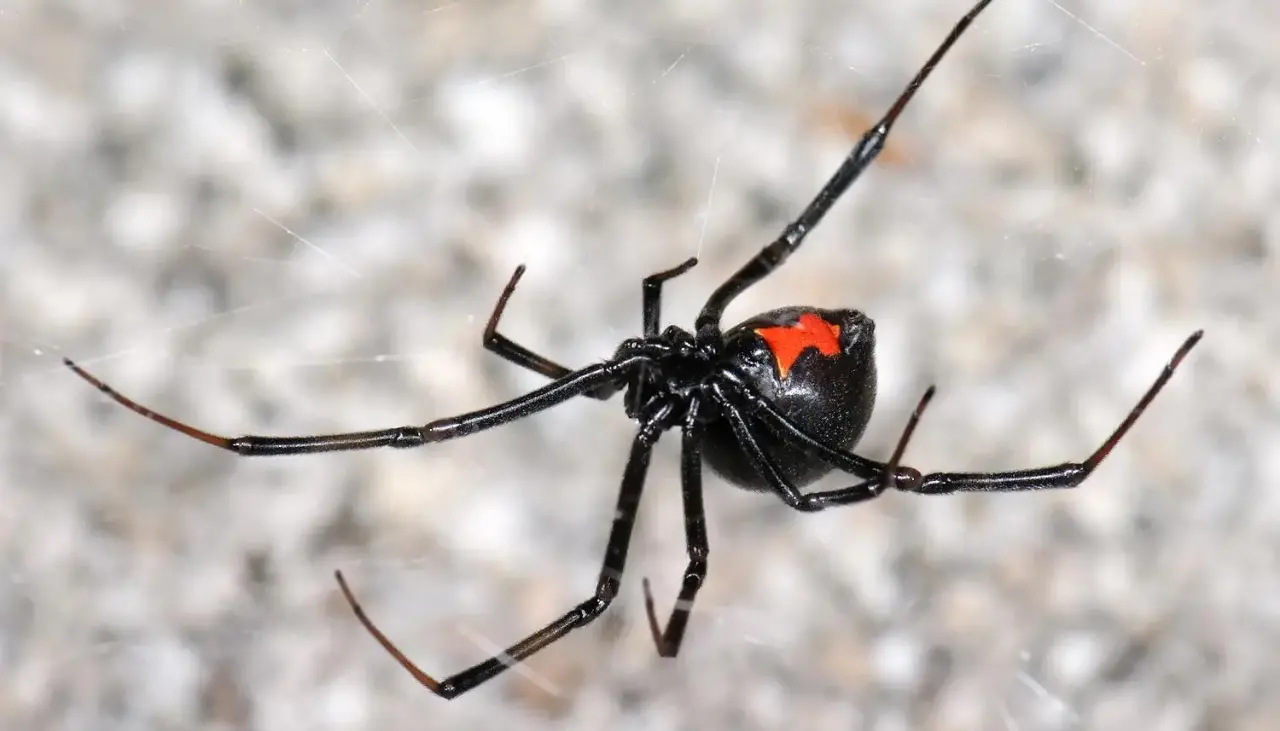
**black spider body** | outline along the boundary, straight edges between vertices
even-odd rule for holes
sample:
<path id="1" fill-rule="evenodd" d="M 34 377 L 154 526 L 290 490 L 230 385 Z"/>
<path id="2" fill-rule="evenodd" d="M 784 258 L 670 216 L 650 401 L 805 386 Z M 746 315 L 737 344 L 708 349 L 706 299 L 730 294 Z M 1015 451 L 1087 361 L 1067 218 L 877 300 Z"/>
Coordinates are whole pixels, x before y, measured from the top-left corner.
<path id="1" fill-rule="evenodd" d="M 829 446 L 848 451 L 857 444 L 870 419 L 876 393 L 876 369 L 874 359 L 874 322 L 856 310 L 831 310 L 802 307 L 786 307 L 766 312 L 751 318 L 725 332 L 718 367 L 718 378 L 743 383 L 766 399 L 797 426 Z M 722 414 L 707 425 L 704 453 L 706 464 L 719 475 L 737 486 L 760 491 L 769 489 L 770 481 L 763 476 Z M 761 447 L 790 482 L 801 488 L 829 473 L 834 466 L 812 452 L 765 429 L 756 435 Z M 802 328 L 806 324 L 836 328 L 828 342 Z"/>
<path id="2" fill-rule="evenodd" d="M 879 153 L 894 122 L 940 59 L 991 0 L 980 0 L 956 25 L 879 122 L 862 137 L 822 189 L 793 222 L 710 295 L 690 332 L 674 326 L 660 332 L 661 284 L 691 269 L 695 259 L 645 278 L 642 288 L 643 335 L 623 342 L 610 359 L 572 371 L 500 335 L 498 322 L 525 268 L 518 267 L 501 294 L 484 331 L 483 346 L 509 361 L 552 379 L 547 385 L 501 404 L 423 424 L 333 435 L 230 438 L 207 432 L 139 405 L 68 360 L 66 364 L 105 394 L 136 413 L 200 441 L 249 457 L 388 447 L 417 447 L 461 437 L 536 414 L 581 395 L 604 400 L 625 390 L 625 412 L 639 424 L 623 474 L 602 568 L 593 593 L 560 617 L 500 654 L 441 681 L 417 668 L 369 619 L 339 572 L 340 589 L 363 626 L 422 686 L 447 699 L 469 690 L 601 615 L 618 593 L 653 446 L 664 431 L 678 428 L 681 436 L 681 481 L 688 559 L 679 594 L 665 627 L 659 625 L 647 580 L 643 583 L 650 630 L 660 655 L 674 656 L 679 650 L 695 598 L 706 576 L 709 552 L 702 499 L 702 463 L 740 487 L 770 492 L 792 509 L 809 512 L 871 500 L 890 488 L 929 495 L 966 491 L 1010 491 L 1076 487 L 1092 473 L 1142 413 L 1203 333 L 1192 334 L 1109 438 L 1084 461 L 1006 472 L 921 473 L 898 462 L 933 389 L 926 390 L 886 463 L 852 453 L 870 417 L 876 391 L 873 322 L 856 310 L 788 307 L 761 314 L 723 332 L 719 324 L 725 308 L 734 298 L 782 264 Z M 854 476 L 853 485 L 805 494 L 798 489 L 834 469 Z"/>

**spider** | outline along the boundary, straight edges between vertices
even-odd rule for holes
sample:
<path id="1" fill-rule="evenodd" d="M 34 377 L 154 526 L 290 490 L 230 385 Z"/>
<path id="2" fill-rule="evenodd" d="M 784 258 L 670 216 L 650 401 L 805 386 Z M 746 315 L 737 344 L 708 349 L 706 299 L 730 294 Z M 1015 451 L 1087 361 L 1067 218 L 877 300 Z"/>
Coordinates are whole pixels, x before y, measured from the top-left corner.
<path id="1" fill-rule="evenodd" d="M 624 413 L 639 424 L 622 477 L 614 520 L 594 593 L 559 618 L 495 656 L 442 680 L 419 669 L 368 617 L 339 570 L 334 577 L 360 623 L 421 685 L 442 698 L 453 699 L 599 617 L 617 596 L 652 450 L 663 431 L 679 427 L 682 439 L 681 480 L 688 562 L 677 598 L 665 625 L 659 624 L 648 579 L 642 581 L 649 629 L 660 656 L 677 656 L 695 599 L 706 577 L 709 553 L 702 494 L 702 464 L 738 487 L 772 493 L 790 508 L 808 513 L 867 501 L 892 488 L 910 493 L 939 494 L 974 491 L 1017 491 L 1077 487 L 1093 472 L 1128 431 L 1204 333 L 1198 330 L 1185 340 L 1147 391 L 1105 442 L 1084 461 L 1008 472 L 924 473 L 898 463 L 935 387 L 929 386 L 911 414 L 888 463 L 852 453 L 869 420 L 876 392 L 873 321 L 860 311 L 794 306 L 767 311 L 722 331 L 721 314 L 735 297 L 779 268 L 876 157 L 897 118 L 940 60 L 991 0 L 980 0 L 959 20 L 878 123 L 868 130 L 798 218 L 711 294 L 696 319 L 693 332 L 674 326 L 659 330 L 662 284 L 691 270 L 696 258 L 644 278 L 642 285 L 643 335 L 624 340 L 608 360 L 572 371 L 500 335 L 498 323 L 525 269 L 519 265 L 499 296 L 483 334 L 483 346 L 503 359 L 553 380 L 549 384 L 504 403 L 422 425 L 329 435 L 296 437 L 218 436 L 155 412 L 131 400 L 69 360 L 64 363 L 100 391 L 132 411 L 197 440 L 246 456 L 297 454 L 382 447 L 409 448 L 455 439 L 533 415 L 581 395 L 604 401 L 624 390 Z M 841 489 L 802 493 L 801 488 L 833 470 L 853 475 L 858 481 Z"/>

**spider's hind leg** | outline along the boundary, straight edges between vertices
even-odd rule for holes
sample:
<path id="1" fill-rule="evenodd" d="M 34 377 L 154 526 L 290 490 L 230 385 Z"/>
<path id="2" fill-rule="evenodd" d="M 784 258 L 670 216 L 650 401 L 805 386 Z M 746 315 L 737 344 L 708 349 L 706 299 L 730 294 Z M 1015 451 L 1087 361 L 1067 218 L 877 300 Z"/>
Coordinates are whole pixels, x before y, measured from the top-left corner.
<path id="1" fill-rule="evenodd" d="M 1001 472 L 957 473 L 932 473 L 924 475 L 911 485 L 898 485 L 901 490 L 925 494 L 948 494 L 958 492 L 1005 492 L 1047 489 L 1064 489 L 1078 487 L 1101 464 L 1163 388 L 1186 356 L 1202 338 L 1204 331 L 1198 330 L 1190 335 L 1181 345 L 1152 384 L 1111 435 L 1084 462 L 1070 462 L 1048 467 Z"/>
<path id="2" fill-rule="evenodd" d="M 698 420 L 697 407 L 691 408 L 684 427 L 681 468 L 682 491 L 688 564 L 683 575 L 680 591 L 664 629 L 659 626 L 649 580 L 643 580 L 645 606 L 650 632 L 659 655 L 665 657 L 674 657 L 678 654 L 697 593 L 705 581 L 707 573 L 709 549 L 702 492 L 701 457 L 703 426 Z"/>
<path id="3" fill-rule="evenodd" d="M 900 465 L 900 461 L 922 415 L 934 394 L 935 388 L 930 386 L 919 401 L 902 432 L 889 462 L 882 465 L 866 460 L 851 453 L 840 452 L 822 444 L 797 429 L 791 436 L 815 450 L 822 459 L 856 476 L 870 476 L 855 484 L 847 487 L 804 494 L 785 476 L 771 457 L 764 451 L 746 419 L 737 406 L 728 405 L 724 413 L 736 437 L 756 469 L 766 480 L 770 488 L 788 507 L 803 512 L 817 512 L 828 508 L 853 504 L 876 498 L 892 487 L 920 483 L 920 473 L 912 468 Z M 852 463 L 842 464 L 847 458 L 852 458 Z"/>
<path id="4" fill-rule="evenodd" d="M 559 618 L 498 654 L 454 675 L 440 679 L 421 670 L 387 637 L 367 615 L 339 571 L 335 575 L 344 597 L 362 625 L 389 654 L 424 687 L 442 698 L 451 699 L 491 679 L 576 629 L 591 623 L 606 610 L 618 593 L 653 447 L 663 426 L 656 420 L 643 426 L 635 438 L 623 477 L 604 560 L 594 593 Z"/>

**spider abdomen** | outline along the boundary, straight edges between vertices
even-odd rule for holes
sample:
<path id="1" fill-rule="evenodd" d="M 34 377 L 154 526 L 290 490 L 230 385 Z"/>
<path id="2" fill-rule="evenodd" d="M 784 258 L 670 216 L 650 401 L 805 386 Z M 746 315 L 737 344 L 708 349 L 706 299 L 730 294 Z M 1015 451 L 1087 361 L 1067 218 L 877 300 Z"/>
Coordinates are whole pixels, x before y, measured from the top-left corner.
<path id="1" fill-rule="evenodd" d="M 765 312 L 741 323 L 724 334 L 723 364 L 805 432 L 835 449 L 848 450 L 855 446 L 868 423 L 876 395 L 876 373 L 874 359 L 874 322 L 856 310 L 831 310 L 806 307 L 788 307 Z M 707 426 L 704 460 L 715 472 L 737 486 L 754 490 L 769 489 L 769 482 L 755 466 L 725 418 Z M 816 480 L 832 469 L 829 464 L 797 446 L 783 441 L 749 414 L 745 414 L 762 449 L 786 479 L 799 488 Z"/>

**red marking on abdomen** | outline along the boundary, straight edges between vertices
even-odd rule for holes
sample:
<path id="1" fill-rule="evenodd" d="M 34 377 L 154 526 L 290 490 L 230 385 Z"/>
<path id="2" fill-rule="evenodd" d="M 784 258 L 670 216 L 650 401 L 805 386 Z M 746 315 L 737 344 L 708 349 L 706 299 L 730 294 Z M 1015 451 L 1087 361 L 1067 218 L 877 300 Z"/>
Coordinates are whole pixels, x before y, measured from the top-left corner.
<path id="1" fill-rule="evenodd" d="M 763 338 L 775 358 L 780 377 L 784 379 L 788 377 L 789 371 L 798 357 L 808 348 L 816 348 L 820 354 L 829 357 L 839 355 L 841 351 L 838 339 L 840 332 L 840 326 L 831 324 L 815 313 L 807 312 L 800 315 L 796 323 L 788 326 L 780 326 L 756 329 L 755 332 Z"/>

